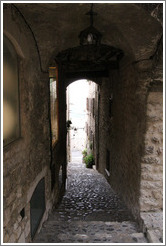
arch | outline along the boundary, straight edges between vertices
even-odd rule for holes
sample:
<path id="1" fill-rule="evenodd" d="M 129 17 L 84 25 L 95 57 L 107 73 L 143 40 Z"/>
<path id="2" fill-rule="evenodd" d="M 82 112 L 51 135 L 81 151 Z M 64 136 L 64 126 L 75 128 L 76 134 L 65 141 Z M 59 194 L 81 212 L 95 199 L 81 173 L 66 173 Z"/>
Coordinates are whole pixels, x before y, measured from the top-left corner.
<path id="1" fill-rule="evenodd" d="M 10 41 L 14 47 L 16 51 L 18 56 L 23 59 L 25 58 L 25 57 L 24 53 L 22 49 L 16 40 L 8 31 L 4 30 L 4 36 L 6 36 Z"/>
<path id="2" fill-rule="evenodd" d="M 80 74 L 79 73 L 77 78 L 71 78 L 66 80 L 66 87 L 67 87 L 71 84 L 80 80 L 85 80 L 83 79 L 88 80 L 89 80 L 99 85 L 101 85 L 101 79 L 97 78 L 92 78 L 87 75 L 83 76 Z"/>
<path id="3" fill-rule="evenodd" d="M 6 37 L 11 41 L 15 48 L 20 59 L 31 59 L 32 55 L 36 57 L 39 61 L 39 68 L 41 72 L 45 72 L 42 68 L 41 59 L 38 45 L 36 41 L 35 36 L 27 21 L 26 20 L 15 4 L 10 4 L 12 5 L 5 4 L 4 7 L 4 11 L 3 32 Z M 12 13 L 12 16 L 10 15 L 10 11 L 6 11 L 9 7 L 9 5 Z M 12 17 L 18 19 L 16 20 L 18 21 L 13 21 Z M 31 49 L 35 49 L 32 53 Z"/>
<path id="4" fill-rule="evenodd" d="M 109 75 L 109 70 L 112 69 L 118 69 L 119 67 L 119 63 L 122 58 L 124 55 L 123 51 L 115 47 L 102 44 L 99 45 L 83 45 L 72 48 L 70 48 L 59 53 L 56 57 L 57 62 L 60 68 L 63 72 L 65 75 L 66 80 L 71 81 L 70 79 L 87 78 L 85 79 L 89 78 L 93 81 L 93 78 L 97 78 L 108 77 Z"/>
<path id="5" fill-rule="evenodd" d="M 131 57 L 131 61 L 142 59 L 148 59 L 154 52 L 157 42 L 161 35 L 161 24 L 146 11 L 138 5 L 134 4 L 127 4 L 123 3 L 119 4 L 115 3 L 109 3 L 105 4 L 96 4 L 95 9 L 99 15 L 95 20 L 95 25 L 103 35 L 103 44 L 112 45 L 124 50 L 125 54 Z M 40 4 L 35 7 L 35 11 L 31 7 L 28 11 L 26 5 L 22 4 L 14 4 L 22 13 L 33 30 L 35 30 L 35 35 L 36 39 L 41 41 L 38 44 L 41 55 L 42 64 L 45 71 L 49 67 L 50 63 L 55 58 L 59 51 L 78 45 L 78 35 L 82 29 L 88 26 L 88 18 L 83 16 L 88 10 L 88 4 L 81 4 L 81 8 L 78 4 L 56 4 L 48 4 L 46 8 L 56 11 L 57 15 L 55 16 L 58 24 L 60 20 L 62 25 L 55 25 L 55 19 L 52 15 L 54 11 L 51 11 L 48 21 L 42 28 L 42 33 L 48 32 L 49 28 L 48 23 L 50 23 L 50 26 L 55 26 L 51 32 L 49 45 L 46 49 L 47 53 L 43 49 L 45 39 L 41 40 L 41 35 L 40 28 L 35 28 L 35 25 L 39 25 L 43 21 L 44 15 L 41 15 L 47 5 L 44 4 Z M 37 12 L 39 21 L 33 23 L 33 19 Z M 66 17 L 62 18 L 58 14 L 64 12 Z M 128 17 L 126 19 L 126 13 L 128 13 Z M 128 22 L 128 18 L 130 18 L 131 22 Z"/>
<path id="6" fill-rule="evenodd" d="M 67 143 L 66 147 L 67 151 L 67 161 L 72 162 L 75 149 L 81 153 L 84 149 L 88 149 L 88 154 L 94 155 L 93 157 L 96 161 L 97 159 L 96 151 L 98 151 L 96 139 L 97 139 L 97 118 L 98 117 L 94 118 L 95 112 L 99 111 L 98 110 L 98 99 L 99 85 L 95 81 L 86 79 L 76 80 L 74 79 L 69 85 L 66 90 L 67 118 L 67 122 L 72 122 L 71 126 L 67 132 Z M 90 148 L 90 145 L 95 146 L 95 148 Z M 91 124 L 93 120 L 93 128 Z"/>

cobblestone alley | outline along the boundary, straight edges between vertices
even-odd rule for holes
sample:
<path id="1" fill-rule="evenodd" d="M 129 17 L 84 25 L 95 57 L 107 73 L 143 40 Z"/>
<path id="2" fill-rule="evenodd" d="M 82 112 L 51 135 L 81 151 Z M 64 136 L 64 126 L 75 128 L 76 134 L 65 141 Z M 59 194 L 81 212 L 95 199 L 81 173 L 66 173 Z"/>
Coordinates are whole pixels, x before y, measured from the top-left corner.
<path id="1" fill-rule="evenodd" d="M 93 169 L 87 169 L 84 164 L 80 163 L 74 163 L 76 164 L 68 163 L 68 177 L 67 190 L 60 206 L 51 213 L 48 219 L 44 224 L 39 234 L 35 238 L 33 242 L 36 243 L 145 243 L 147 242 L 143 234 L 139 230 L 132 217 L 125 206 L 111 188 L 103 176 Z"/>

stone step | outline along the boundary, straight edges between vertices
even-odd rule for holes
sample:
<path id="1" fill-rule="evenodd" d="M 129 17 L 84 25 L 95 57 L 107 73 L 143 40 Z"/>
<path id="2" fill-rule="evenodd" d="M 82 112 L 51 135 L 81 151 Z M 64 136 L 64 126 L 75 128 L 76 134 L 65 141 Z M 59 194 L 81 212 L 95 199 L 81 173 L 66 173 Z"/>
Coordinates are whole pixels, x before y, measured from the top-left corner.
<path id="1" fill-rule="evenodd" d="M 155 212 L 141 212 L 141 217 L 143 224 L 143 231 L 146 232 L 148 240 L 151 243 L 162 243 L 163 241 L 163 211 L 157 211 Z"/>
<path id="2" fill-rule="evenodd" d="M 54 213 L 50 215 L 49 220 L 52 221 L 56 220 L 61 221 L 70 221 L 72 218 L 72 221 L 85 221 L 83 220 L 90 221 L 115 221 L 119 222 L 128 221 L 133 221 L 133 217 L 128 211 L 124 210 L 106 210 L 101 210 L 89 211 L 88 209 L 86 210 L 80 210 L 66 209 L 65 210 L 57 209 Z"/>
<path id="3" fill-rule="evenodd" d="M 51 243 L 147 243 L 143 233 L 138 232 L 137 224 L 135 222 L 131 222 L 125 221 L 121 223 L 117 222 L 113 222 L 93 221 L 75 221 L 69 222 L 51 221 L 49 220 L 44 224 L 40 234 L 36 235 L 35 239 L 34 239 L 33 243 L 46 243 L 44 242 Z"/>

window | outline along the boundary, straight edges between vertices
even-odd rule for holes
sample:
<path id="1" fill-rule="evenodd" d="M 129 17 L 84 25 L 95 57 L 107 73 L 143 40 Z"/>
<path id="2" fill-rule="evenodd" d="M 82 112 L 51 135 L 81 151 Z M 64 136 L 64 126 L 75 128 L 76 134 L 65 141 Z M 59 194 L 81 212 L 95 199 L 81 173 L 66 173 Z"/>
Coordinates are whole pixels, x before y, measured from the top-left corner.
<path id="1" fill-rule="evenodd" d="M 86 108 L 88 112 L 89 110 L 89 98 L 87 98 L 86 101 Z"/>
<path id="2" fill-rule="evenodd" d="M 52 146 L 58 139 L 58 102 L 57 85 L 57 71 L 56 67 L 50 67 L 49 70 L 50 89 L 50 108 L 51 122 L 52 140 Z"/>
<path id="3" fill-rule="evenodd" d="M 19 112 L 19 94 L 18 73 L 18 59 L 17 54 L 11 42 L 4 36 L 3 45 L 3 140 L 4 146 L 12 142 L 18 138 L 20 134 Z"/>

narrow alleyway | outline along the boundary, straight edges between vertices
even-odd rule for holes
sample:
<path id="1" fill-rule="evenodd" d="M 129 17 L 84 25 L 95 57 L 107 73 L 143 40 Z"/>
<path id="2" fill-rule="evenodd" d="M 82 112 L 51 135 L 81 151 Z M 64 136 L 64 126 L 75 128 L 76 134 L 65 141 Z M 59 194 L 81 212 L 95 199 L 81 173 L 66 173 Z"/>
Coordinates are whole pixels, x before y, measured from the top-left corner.
<path id="1" fill-rule="evenodd" d="M 40 233 L 35 238 L 33 242 L 36 243 L 146 243 L 143 233 L 139 232 L 139 230 L 131 215 L 123 203 L 113 191 L 103 176 L 93 169 L 87 169 L 84 164 L 78 162 L 74 164 L 69 162 L 68 166 L 68 177 L 67 190 L 62 202 L 61 205 L 50 214 L 48 221 L 45 222 Z"/>
<path id="2" fill-rule="evenodd" d="M 71 155 L 71 162 L 76 163 L 81 163 L 82 161 L 82 152 L 77 150 L 73 151 L 75 150 L 72 150 Z"/>

